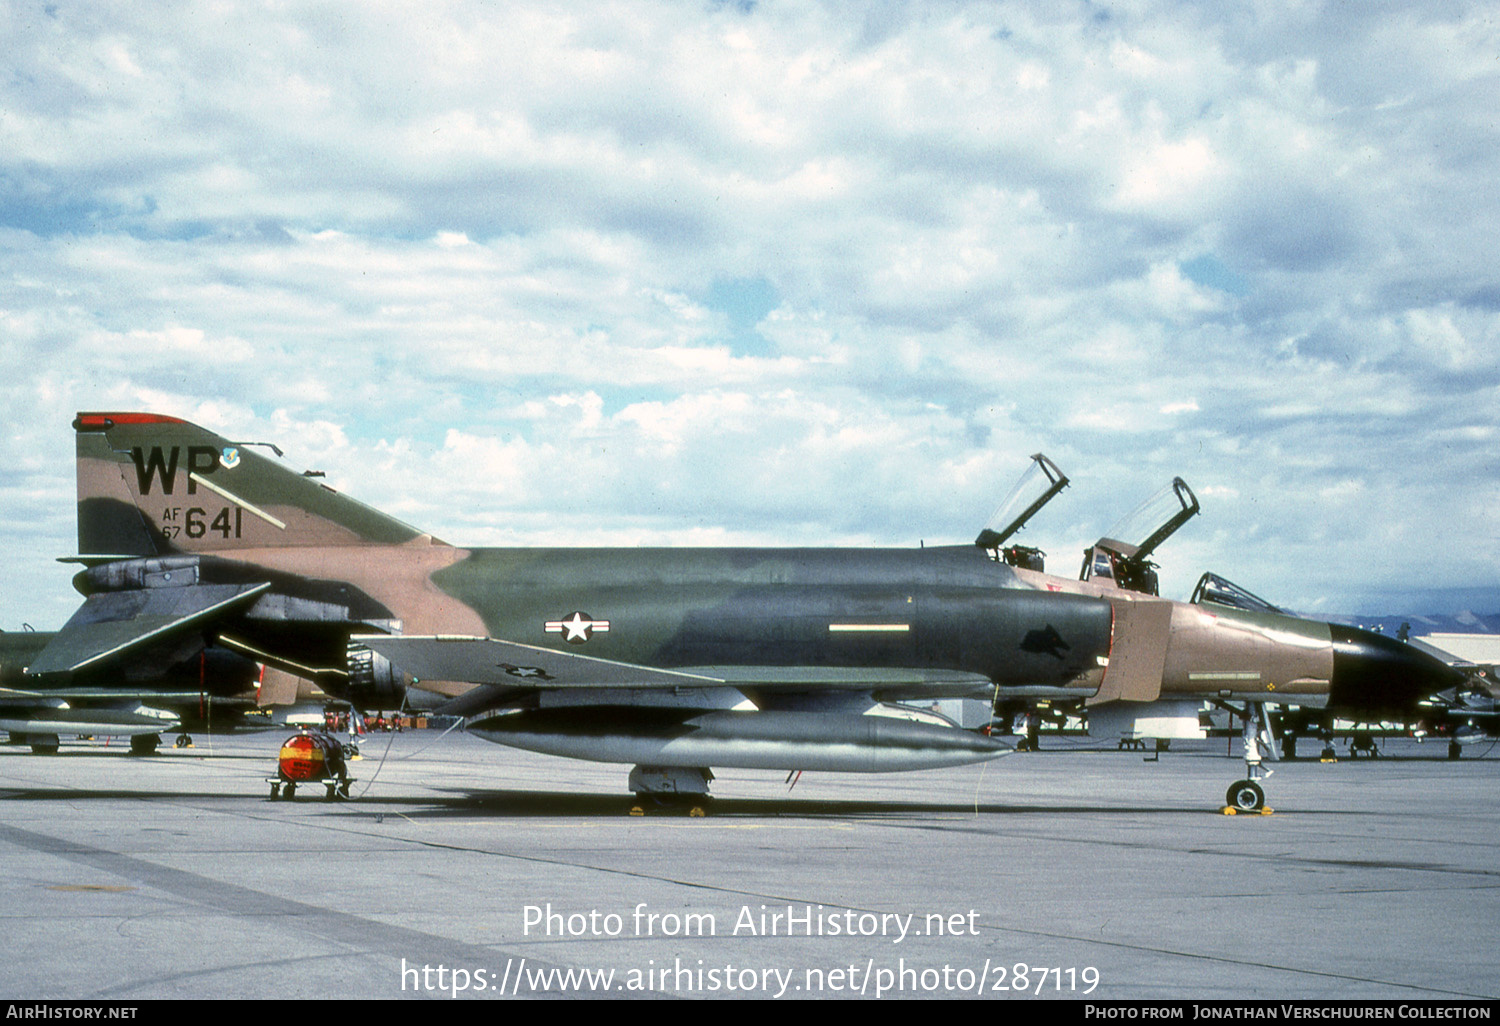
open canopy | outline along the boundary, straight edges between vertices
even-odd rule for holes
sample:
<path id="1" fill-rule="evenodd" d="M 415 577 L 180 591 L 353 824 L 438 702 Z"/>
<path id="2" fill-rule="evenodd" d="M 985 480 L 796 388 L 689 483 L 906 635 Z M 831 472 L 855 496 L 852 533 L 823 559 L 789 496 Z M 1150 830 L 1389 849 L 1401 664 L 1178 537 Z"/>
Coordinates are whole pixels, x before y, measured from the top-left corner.
<path id="1" fill-rule="evenodd" d="M 1055 464 L 1042 453 L 1032 454 L 1032 463 L 1017 481 L 1000 505 L 990 517 L 974 543 L 981 548 L 997 550 L 1037 512 L 1069 483 L 1068 479 Z"/>

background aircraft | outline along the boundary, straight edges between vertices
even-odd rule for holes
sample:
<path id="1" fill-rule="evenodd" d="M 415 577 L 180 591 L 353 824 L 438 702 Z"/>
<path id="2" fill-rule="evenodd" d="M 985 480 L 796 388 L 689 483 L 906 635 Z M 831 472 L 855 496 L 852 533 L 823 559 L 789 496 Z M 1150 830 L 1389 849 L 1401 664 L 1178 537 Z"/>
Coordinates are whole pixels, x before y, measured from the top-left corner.
<path id="1" fill-rule="evenodd" d="M 130 659 L 81 668 L 65 680 L 36 678 L 25 671 L 55 638 L 55 632 L 0 632 L 0 729 L 8 730 L 12 742 L 29 744 L 35 753 L 56 753 L 63 735 L 129 736 L 131 751 L 140 755 L 156 750 L 162 734 L 190 725 L 207 726 L 212 719 L 238 718 L 246 704 L 254 708 L 254 694 L 260 667 L 242 656 L 216 648 L 201 648 L 185 653 L 159 650 Z M 232 698 L 249 692 L 249 699 Z"/>
<path id="2" fill-rule="evenodd" d="M 97 662 L 68 675 L 39 677 L 26 670 L 54 640 L 58 632 L 0 632 L 0 729 L 7 730 L 13 743 L 29 744 L 36 754 L 55 754 L 66 735 L 129 737 L 131 753 L 149 754 L 158 748 L 163 733 L 178 732 L 178 746 L 192 744 L 188 731 L 229 731 L 243 727 L 262 728 L 273 726 L 273 709 L 284 720 L 285 712 L 295 706 L 321 711 L 322 703 L 292 675 L 268 669 L 242 655 L 217 646 L 176 642 L 154 649 L 150 646 Z"/>

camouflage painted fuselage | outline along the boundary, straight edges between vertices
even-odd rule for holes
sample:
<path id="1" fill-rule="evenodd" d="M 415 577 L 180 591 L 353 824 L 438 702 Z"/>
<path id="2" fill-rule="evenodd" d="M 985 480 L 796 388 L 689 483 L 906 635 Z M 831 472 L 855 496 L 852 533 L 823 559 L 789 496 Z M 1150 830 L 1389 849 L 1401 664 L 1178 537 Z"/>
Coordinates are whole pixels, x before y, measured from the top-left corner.
<path id="1" fill-rule="evenodd" d="M 863 680 L 878 697 L 933 697 L 986 692 L 991 686 L 1051 689 L 1080 696 L 1097 691 L 1111 642 L 1112 614 L 1108 601 L 1017 588 L 1011 571 L 972 550 L 457 549 L 421 543 L 415 546 L 241 551 L 228 555 L 153 557 L 132 561 L 143 568 L 172 566 L 174 581 L 157 583 L 158 590 L 272 582 L 272 589 L 213 625 L 217 636 L 286 663 L 328 672 L 340 666 L 350 634 L 373 629 L 409 634 L 485 636 L 645 666 L 704 671 L 742 683 L 791 685 Z M 110 584 L 98 570 L 80 574 L 85 590 L 104 597 Z M 448 694 L 458 688 L 427 682 Z"/>
<path id="2" fill-rule="evenodd" d="M 163 622 L 184 623 L 198 617 L 216 640 L 324 681 L 343 671 L 348 637 L 361 632 L 488 637 L 645 667 L 707 670 L 722 679 L 784 693 L 835 683 L 882 699 L 977 694 L 996 686 L 1082 696 L 1098 690 L 1112 641 L 1113 615 L 1107 600 L 1034 590 L 975 548 L 896 550 L 826 549 L 460 549 L 438 541 L 239 445 L 185 422 L 149 414 L 80 414 L 77 424 L 80 551 L 97 565 L 80 574 L 79 587 L 95 601 L 95 625 L 140 619 L 141 593 L 157 590 L 156 609 Z M 42 664 L 47 673 L 67 670 L 79 654 L 58 649 Z M 467 681 L 424 683 L 447 694 L 463 690 Z"/>

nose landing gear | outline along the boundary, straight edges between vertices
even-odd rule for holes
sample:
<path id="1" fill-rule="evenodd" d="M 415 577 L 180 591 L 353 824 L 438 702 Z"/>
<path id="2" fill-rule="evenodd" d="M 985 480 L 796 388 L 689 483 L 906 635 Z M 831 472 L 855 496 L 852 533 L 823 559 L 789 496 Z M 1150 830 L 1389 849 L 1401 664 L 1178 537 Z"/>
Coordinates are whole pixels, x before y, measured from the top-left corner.
<path id="1" fill-rule="evenodd" d="M 1274 759 L 1274 739 L 1264 704 L 1247 703 L 1244 716 L 1243 738 L 1246 778 L 1235 782 L 1226 791 L 1226 803 L 1222 811 L 1227 815 L 1246 814 L 1270 815 L 1274 810 L 1265 805 L 1265 796 L 1262 782 L 1273 773 L 1262 765 L 1261 745 L 1263 741 Z"/>

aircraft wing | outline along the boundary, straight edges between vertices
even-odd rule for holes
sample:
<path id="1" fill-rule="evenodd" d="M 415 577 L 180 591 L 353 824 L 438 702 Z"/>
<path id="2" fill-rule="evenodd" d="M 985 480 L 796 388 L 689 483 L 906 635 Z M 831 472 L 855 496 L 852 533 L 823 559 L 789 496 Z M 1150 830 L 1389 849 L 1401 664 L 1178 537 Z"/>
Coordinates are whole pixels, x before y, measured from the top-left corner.
<path id="1" fill-rule="evenodd" d="M 374 635 L 353 637 L 350 642 L 363 645 L 388 659 L 395 667 L 419 680 L 459 681 L 480 685 L 433 710 L 439 714 L 465 716 L 482 711 L 520 689 L 540 689 L 594 687 L 644 689 L 719 686 L 725 682 L 720 678 L 635 665 L 485 637 L 459 636 L 402 636 Z"/>
<path id="2" fill-rule="evenodd" d="M 272 586 L 268 583 L 244 585 L 204 585 L 98 593 L 91 595 L 35 659 L 27 671 L 32 676 L 69 673 L 106 661 L 160 640 L 174 632 L 194 626 L 250 602 Z"/>
<path id="3" fill-rule="evenodd" d="M 351 642 L 365 646 L 389 659 L 394 666 L 418 679 L 460 681 L 477 684 L 540 688 L 597 687 L 662 688 L 718 686 L 726 683 L 723 678 L 624 663 L 492 638 L 465 636 L 401 636 L 377 635 L 353 637 Z"/>
<path id="4" fill-rule="evenodd" d="M 715 666 L 670 669 L 608 660 L 532 645 L 485 637 L 366 635 L 350 639 L 385 657 L 398 669 L 420 680 L 458 681 L 480 685 L 436 709 L 443 714 L 470 715 L 527 688 L 539 690 L 580 688 L 659 689 L 696 688 L 729 686 L 761 692 L 847 691 L 877 695 L 887 700 L 989 693 L 994 684 L 982 675 L 957 671 L 890 668 Z"/>
<path id="5" fill-rule="evenodd" d="M 641 689 L 727 686 L 749 686 L 759 690 L 798 691 L 809 689 L 852 690 L 924 697 L 945 693 L 989 692 L 994 683 L 980 674 L 962 671 L 896 667 L 700 666 L 672 669 L 615 661 L 500 639 L 472 636 L 358 635 L 350 639 L 386 657 L 397 668 L 419 679 L 539 689 L 588 687 Z"/>

